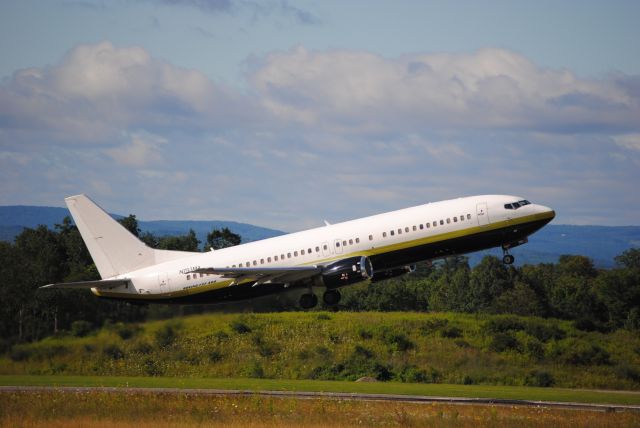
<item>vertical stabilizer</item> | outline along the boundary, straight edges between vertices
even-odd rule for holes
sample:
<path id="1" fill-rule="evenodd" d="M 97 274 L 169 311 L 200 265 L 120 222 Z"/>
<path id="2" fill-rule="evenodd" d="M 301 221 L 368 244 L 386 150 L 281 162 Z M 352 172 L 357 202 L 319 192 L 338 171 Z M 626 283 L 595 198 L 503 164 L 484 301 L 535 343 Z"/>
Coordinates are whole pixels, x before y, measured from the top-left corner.
<path id="1" fill-rule="evenodd" d="M 156 264 L 154 250 L 148 247 L 97 205 L 91 199 L 84 195 L 76 195 L 64 199 L 69 209 L 85 243 L 102 278 L 108 278 Z"/>

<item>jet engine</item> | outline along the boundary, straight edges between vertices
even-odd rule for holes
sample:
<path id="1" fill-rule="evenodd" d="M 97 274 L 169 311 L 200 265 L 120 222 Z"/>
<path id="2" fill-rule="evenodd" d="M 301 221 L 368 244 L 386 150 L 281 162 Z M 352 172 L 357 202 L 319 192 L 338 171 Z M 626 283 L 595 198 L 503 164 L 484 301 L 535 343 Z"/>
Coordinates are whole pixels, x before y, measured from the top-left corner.
<path id="1" fill-rule="evenodd" d="M 332 289 L 350 285 L 367 280 L 373 279 L 373 267 L 368 257 L 364 256 L 357 256 L 336 261 L 324 267 L 321 275 L 323 284 L 329 289 Z"/>

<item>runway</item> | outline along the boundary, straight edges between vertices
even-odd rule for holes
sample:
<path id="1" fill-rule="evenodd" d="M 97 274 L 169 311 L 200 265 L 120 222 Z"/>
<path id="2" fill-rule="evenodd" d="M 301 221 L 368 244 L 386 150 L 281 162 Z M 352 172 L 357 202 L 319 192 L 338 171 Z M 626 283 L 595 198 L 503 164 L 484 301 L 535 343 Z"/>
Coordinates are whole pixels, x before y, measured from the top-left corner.
<path id="1" fill-rule="evenodd" d="M 48 392 L 81 393 L 101 392 L 108 393 L 161 394 L 176 394 L 200 396 L 242 396 L 286 398 L 373 401 L 401 402 L 431 404 L 435 403 L 457 405 L 481 405 L 534 407 L 608 412 L 620 412 L 625 411 L 640 412 L 640 405 L 598 404 L 570 402 L 543 401 L 508 399 L 476 398 L 429 396 L 385 394 L 346 393 L 332 392 L 273 391 L 230 390 L 210 389 L 154 388 L 124 387 L 88 387 L 24 386 L 0 386 L 0 393 L 7 392 Z"/>

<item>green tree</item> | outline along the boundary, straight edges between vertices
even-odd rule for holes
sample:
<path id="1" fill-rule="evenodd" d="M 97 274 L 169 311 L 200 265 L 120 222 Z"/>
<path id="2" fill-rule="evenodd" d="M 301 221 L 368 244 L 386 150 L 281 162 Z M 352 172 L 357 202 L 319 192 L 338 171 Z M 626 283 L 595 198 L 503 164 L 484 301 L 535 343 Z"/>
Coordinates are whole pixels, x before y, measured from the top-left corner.
<path id="1" fill-rule="evenodd" d="M 510 273 L 501 260 L 494 256 L 485 256 L 479 264 L 472 270 L 469 282 L 469 298 L 466 305 L 466 311 L 473 312 L 479 311 L 480 312 L 493 311 L 494 301 L 506 291 L 513 288 L 512 278 Z"/>
<path id="2" fill-rule="evenodd" d="M 129 214 L 129 216 L 119 219 L 118 222 L 123 225 L 126 229 L 134 235 L 134 236 L 139 237 L 141 232 L 139 228 L 138 221 L 135 215 L 131 214 Z"/>
<path id="3" fill-rule="evenodd" d="M 216 250 L 228 247 L 239 245 L 241 242 L 241 236 L 232 232 L 226 226 L 220 230 L 214 229 L 209 233 L 207 234 L 207 238 L 205 248 L 206 250 L 212 249 Z"/>
<path id="4" fill-rule="evenodd" d="M 161 249 L 183 251 L 187 251 L 194 252 L 198 251 L 198 247 L 200 242 L 197 238 L 195 232 L 190 228 L 188 235 L 174 236 L 167 236 L 160 238 L 158 244 L 157 248 Z"/>

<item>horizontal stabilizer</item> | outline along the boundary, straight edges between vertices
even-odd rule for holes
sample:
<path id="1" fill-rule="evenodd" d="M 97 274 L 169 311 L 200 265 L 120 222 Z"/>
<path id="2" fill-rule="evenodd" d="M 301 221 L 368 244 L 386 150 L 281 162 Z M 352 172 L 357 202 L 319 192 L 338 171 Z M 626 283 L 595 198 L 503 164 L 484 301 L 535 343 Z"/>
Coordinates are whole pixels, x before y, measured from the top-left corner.
<path id="1" fill-rule="evenodd" d="M 111 288 L 119 286 L 129 284 L 129 279 L 119 279 L 117 280 L 108 280 L 86 281 L 77 282 L 59 283 L 50 284 L 39 287 L 42 289 L 80 289 L 103 288 Z"/>

